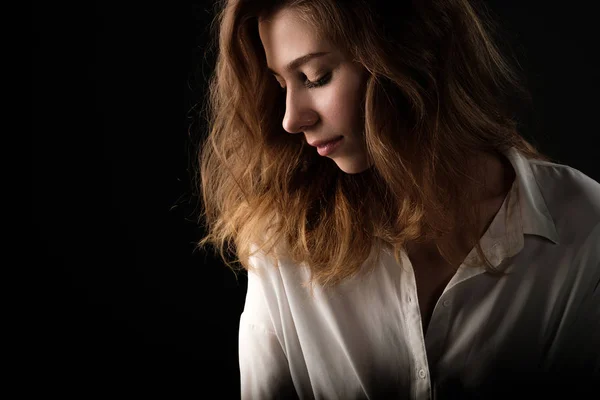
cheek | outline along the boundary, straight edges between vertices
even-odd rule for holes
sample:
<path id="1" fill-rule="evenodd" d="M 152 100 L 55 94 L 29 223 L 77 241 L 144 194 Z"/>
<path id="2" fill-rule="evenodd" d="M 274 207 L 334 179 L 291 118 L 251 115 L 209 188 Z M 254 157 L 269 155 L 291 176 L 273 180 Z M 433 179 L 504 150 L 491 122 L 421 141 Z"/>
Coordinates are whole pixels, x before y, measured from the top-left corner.
<path id="1" fill-rule="evenodd" d="M 340 127 L 346 127 L 354 125 L 360 118 L 360 99 L 359 86 L 350 81 L 350 84 L 341 84 L 333 85 L 327 89 L 327 93 L 321 97 L 321 116 L 331 124 Z"/>

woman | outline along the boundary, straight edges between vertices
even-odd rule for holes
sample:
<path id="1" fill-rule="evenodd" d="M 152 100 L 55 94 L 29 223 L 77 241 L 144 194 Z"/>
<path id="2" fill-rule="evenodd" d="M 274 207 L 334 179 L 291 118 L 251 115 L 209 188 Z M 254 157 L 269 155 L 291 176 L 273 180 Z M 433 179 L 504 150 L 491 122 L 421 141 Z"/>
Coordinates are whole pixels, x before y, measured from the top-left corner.
<path id="1" fill-rule="evenodd" d="M 537 392 L 555 393 L 566 383 L 570 393 L 592 383 L 599 365 L 600 184 L 575 169 L 556 163 L 536 150 L 518 131 L 516 99 L 528 98 L 519 77 L 493 41 L 494 26 L 482 7 L 465 0 L 376 1 L 292 0 L 285 1 L 234 0 L 221 2 L 215 23 L 218 53 L 208 99 L 209 135 L 200 155 L 201 187 L 208 235 L 199 243 L 234 252 L 248 276 L 248 289 L 239 329 L 239 358 L 242 398 L 360 399 L 403 398 L 492 398 L 521 393 L 521 383 Z"/>

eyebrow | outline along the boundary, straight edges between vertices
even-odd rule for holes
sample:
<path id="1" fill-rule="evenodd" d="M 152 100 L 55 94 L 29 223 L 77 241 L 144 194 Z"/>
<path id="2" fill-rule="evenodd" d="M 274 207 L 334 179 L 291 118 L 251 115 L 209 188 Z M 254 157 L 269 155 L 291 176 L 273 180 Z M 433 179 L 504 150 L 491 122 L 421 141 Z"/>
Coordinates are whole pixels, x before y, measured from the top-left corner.
<path id="1" fill-rule="evenodd" d="M 329 52 L 315 52 L 313 53 L 309 53 L 294 60 L 288 63 L 284 70 L 288 71 L 288 72 L 298 68 L 312 59 L 323 56 L 329 54 Z M 267 69 L 275 75 L 280 76 L 277 72 L 270 68 Z"/>

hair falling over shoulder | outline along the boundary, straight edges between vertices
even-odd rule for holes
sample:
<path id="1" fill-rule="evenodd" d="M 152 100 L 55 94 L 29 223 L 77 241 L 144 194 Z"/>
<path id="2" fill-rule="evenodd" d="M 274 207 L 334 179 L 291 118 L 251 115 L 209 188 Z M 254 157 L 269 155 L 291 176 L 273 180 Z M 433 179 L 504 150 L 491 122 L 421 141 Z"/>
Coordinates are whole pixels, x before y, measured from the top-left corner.
<path id="1" fill-rule="evenodd" d="M 244 270 L 253 269 L 250 260 L 253 248 L 273 257 L 276 266 L 280 249 L 285 249 L 286 258 L 309 267 L 312 283 L 328 288 L 377 265 L 378 257 L 365 264 L 374 248 L 377 255 L 382 246 L 390 247 L 400 262 L 399 251 L 409 243 L 435 240 L 443 257 L 451 263 L 460 262 L 454 248 L 443 239 L 461 231 L 467 246 L 476 247 L 487 268 L 493 268 L 484 256 L 479 243 L 477 200 L 483 177 L 471 161 L 480 152 L 498 152 L 514 147 L 528 158 L 550 160 L 519 134 L 517 124 L 518 103 L 529 105 L 530 97 L 523 80 L 499 49 L 493 36 L 498 29 L 484 5 L 467 0 L 410 0 L 393 2 L 357 0 L 338 1 L 334 0 L 231 0 L 218 2 L 212 29 L 216 57 L 203 112 L 210 127 L 198 153 L 198 181 L 203 210 L 200 219 L 208 233 L 197 245 L 213 245 L 230 268 L 236 269 L 224 253 L 234 254 Z M 276 83 L 269 76 L 258 32 L 258 18 L 268 16 L 281 7 L 293 7 L 322 36 L 346 52 L 369 72 L 364 95 L 364 131 L 366 147 L 374 165 L 360 174 L 345 174 L 329 158 L 318 156 L 299 135 L 289 135 L 282 126 L 285 104 Z"/>

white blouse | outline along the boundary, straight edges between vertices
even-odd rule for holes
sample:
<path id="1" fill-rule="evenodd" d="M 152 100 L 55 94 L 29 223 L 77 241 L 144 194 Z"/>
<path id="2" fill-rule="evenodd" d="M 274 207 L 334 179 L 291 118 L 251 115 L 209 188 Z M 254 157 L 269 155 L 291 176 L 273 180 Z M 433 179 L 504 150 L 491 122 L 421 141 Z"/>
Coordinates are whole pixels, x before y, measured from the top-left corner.
<path id="1" fill-rule="evenodd" d="M 425 335 L 423 331 L 414 274 L 407 253 L 402 253 L 403 269 L 386 249 L 378 266 L 369 276 L 344 282 L 329 295 L 315 286 L 314 298 L 302 284 L 309 276 L 305 265 L 296 265 L 283 258 L 278 269 L 260 252 L 250 260 L 260 273 L 249 272 L 246 299 L 239 326 L 239 361 L 242 399 L 430 399 L 511 398 L 527 392 L 537 395 L 558 394 L 557 389 L 572 394 L 585 389 L 600 390 L 600 184 L 576 169 L 565 165 L 528 159 L 514 148 L 505 153 L 515 170 L 516 178 L 500 209 L 480 241 L 492 265 L 508 274 L 501 276 L 491 275 L 482 267 L 469 267 L 465 265 L 477 255 L 474 248 L 446 286 L 435 307 Z"/>

